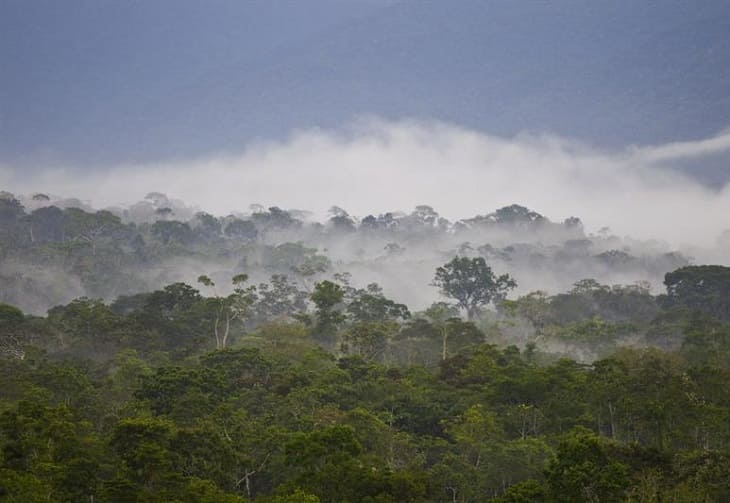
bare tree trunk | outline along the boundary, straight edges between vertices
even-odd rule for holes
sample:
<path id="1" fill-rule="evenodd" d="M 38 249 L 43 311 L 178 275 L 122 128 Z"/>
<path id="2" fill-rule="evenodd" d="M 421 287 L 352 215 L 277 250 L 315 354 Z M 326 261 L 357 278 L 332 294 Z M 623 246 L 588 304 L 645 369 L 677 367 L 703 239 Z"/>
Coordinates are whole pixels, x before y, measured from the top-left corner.
<path id="1" fill-rule="evenodd" d="M 255 470 L 254 472 L 248 472 L 247 471 L 245 480 L 247 497 L 249 502 L 253 501 L 251 490 L 250 477 L 249 475 L 251 475 L 255 474 Z"/>
<path id="2" fill-rule="evenodd" d="M 523 414 L 522 420 L 522 424 L 520 432 L 521 436 L 521 439 L 525 439 L 527 435 L 527 419 L 526 414 Z"/>
<path id="3" fill-rule="evenodd" d="M 217 312 L 216 317 L 214 324 L 214 333 L 216 341 L 216 349 L 220 350 L 221 348 L 221 341 L 219 333 L 219 329 L 220 317 L 221 312 L 219 308 L 218 314 Z"/>
<path id="4" fill-rule="evenodd" d="M 245 470 L 242 478 L 237 481 L 236 485 L 237 487 L 241 485 L 241 483 L 245 483 L 245 487 L 247 496 L 249 502 L 253 501 L 252 491 L 251 484 L 251 477 L 261 470 L 262 470 L 268 459 L 270 454 L 268 452 L 264 459 L 260 465 L 257 470 Z"/>
<path id="5" fill-rule="evenodd" d="M 446 489 L 450 491 L 452 495 L 452 503 L 457 503 L 457 492 L 456 488 L 452 487 L 453 486 L 448 486 Z"/>
<path id="6" fill-rule="evenodd" d="M 613 405 L 610 400 L 608 403 L 609 416 L 611 433 L 611 439 L 616 440 L 617 433 L 616 429 L 615 418 L 615 410 Z"/>
<path id="7" fill-rule="evenodd" d="M 251 502 L 253 501 L 251 488 L 251 484 L 250 479 L 256 472 L 255 470 L 250 471 L 245 469 L 244 476 L 240 479 L 239 479 L 236 485 L 240 486 L 241 483 L 245 483 L 245 488 L 247 496 L 248 501 Z"/>
<path id="8" fill-rule="evenodd" d="M 475 314 L 476 308 L 472 306 L 468 307 L 467 308 L 467 320 L 469 321 L 473 321 L 475 317 Z"/>
<path id="9" fill-rule="evenodd" d="M 222 347 L 218 349 L 223 349 L 227 346 L 227 342 L 230 330 L 230 327 L 231 317 L 229 312 L 226 312 L 226 320 L 225 331 L 222 340 Z"/>
<path id="10" fill-rule="evenodd" d="M 447 337 L 448 339 L 447 331 L 446 327 L 442 327 L 441 332 L 442 330 L 442 361 L 446 360 L 447 356 Z"/>

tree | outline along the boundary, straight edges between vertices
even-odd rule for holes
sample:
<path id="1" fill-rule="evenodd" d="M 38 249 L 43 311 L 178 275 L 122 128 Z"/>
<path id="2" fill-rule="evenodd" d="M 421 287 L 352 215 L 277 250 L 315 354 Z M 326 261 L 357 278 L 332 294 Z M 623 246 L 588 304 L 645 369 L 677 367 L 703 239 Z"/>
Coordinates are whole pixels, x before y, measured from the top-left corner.
<path id="1" fill-rule="evenodd" d="M 294 318 L 297 314 L 306 310 L 307 293 L 298 289 L 296 284 L 290 281 L 286 275 L 278 274 L 273 274 L 270 279 L 270 283 L 260 283 L 258 287 L 258 296 L 257 301 L 254 307 L 257 320 L 262 321 L 280 320 Z"/>
<path id="2" fill-rule="evenodd" d="M 0 191 L 0 236 L 6 236 L 16 231 L 22 219 L 25 215 L 25 209 L 18 199 L 15 198 L 13 194 L 4 191 Z"/>
<path id="3" fill-rule="evenodd" d="M 22 359 L 26 356 L 23 347 L 22 324 L 26 320 L 22 311 L 8 304 L 0 303 L 0 355 Z"/>
<path id="4" fill-rule="evenodd" d="M 348 213 L 348 212 L 341 208 L 336 206 L 332 206 L 329 211 L 331 216 L 328 223 L 334 233 L 351 233 L 356 231 L 355 223 L 352 217 Z"/>
<path id="5" fill-rule="evenodd" d="M 166 419 L 150 418 L 126 418 L 117 423 L 111 437 L 111 445 L 123 463 L 125 475 L 129 480 L 146 488 L 160 489 L 165 485 L 165 480 L 173 475 L 171 459 L 169 448 L 176 429 L 174 424 Z"/>
<path id="6" fill-rule="evenodd" d="M 367 360 L 377 360 L 381 358 L 391 337 L 398 331 L 398 325 L 393 322 L 383 321 L 379 322 L 375 321 L 368 322 L 362 321 L 354 324 L 345 331 L 341 347 L 345 353 L 355 354 L 361 356 Z"/>
<path id="7" fill-rule="evenodd" d="M 99 211 L 95 213 L 90 213 L 78 208 L 67 208 L 65 211 L 64 230 L 65 236 L 77 241 L 89 244 L 91 248 L 92 255 L 96 255 L 97 247 L 98 243 L 105 237 L 113 237 L 114 233 L 122 229 L 123 225 L 118 217 L 110 212 L 105 210 Z"/>
<path id="8" fill-rule="evenodd" d="M 494 500 L 497 503 L 542 503 L 547 501 L 546 489 L 540 483 L 531 479 L 520 482 L 509 487 L 501 497 Z"/>
<path id="9" fill-rule="evenodd" d="M 520 229 L 525 230 L 530 230 L 549 223 L 549 220 L 540 214 L 520 205 L 514 204 L 513 205 L 500 208 L 494 212 L 487 215 L 480 215 L 464 221 L 468 225 L 476 225 L 486 227 L 492 227 L 496 226 L 516 230 Z"/>
<path id="10" fill-rule="evenodd" d="M 457 256 L 445 265 L 437 268 L 432 285 L 438 287 L 442 295 L 452 298 L 457 301 L 457 305 L 466 311 L 468 319 L 472 320 L 479 314 L 481 307 L 493 302 L 498 302 L 504 299 L 507 292 L 517 286 L 516 282 L 507 274 L 496 276 L 482 257 L 470 258 Z"/>
<path id="11" fill-rule="evenodd" d="M 243 220 L 235 218 L 225 228 L 224 233 L 227 237 L 250 242 L 255 241 L 258 235 L 258 231 L 254 223 L 249 220 Z"/>
<path id="12" fill-rule="evenodd" d="M 437 330 L 441 344 L 441 360 L 445 361 L 449 354 L 449 340 L 451 335 L 457 335 L 463 332 L 455 328 L 462 324 L 456 322 L 462 321 L 458 317 L 458 309 L 454 306 L 443 302 L 439 302 L 431 305 L 423 314 Z M 481 336 L 479 340 L 484 339 Z"/>
<path id="13" fill-rule="evenodd" d="M 320 498 L 315 495 L 305 492 L 300 489 L 296 489 L 293 493 L 285 496 L 277 496 L 272 499 L 270 503 L 320 503 Z"/>
<path id="14" fill-rule="evenodd" d="M 411 317 L 407 306 L 397 303 L 392 300 L 385 297 L 380 286 L 375 283 L 371 283 L 363 290 L 357 290 L 353 292 L 353 299 L 349 304 L 347 310 L 354 320 L 360 322 L 376 322 L 390 320 L 406 320 Z"/>
<path id="15" fill-rule="evenodd" d="M 536 338 L 541 336 L 550 320 L 550 300 L 546 292 L 537 290 L 521 297 L 514 301 L 505 301 L 505 306 L 508 316 L 518 316 L 528 321 L 534 330 Z"/>
<path id="16" fill-rule="evenodd" d="M 100 300 L 81 297 L 64 306 L 56 306 L 48 311 L 48 319 L 59 331 L 60 342 L 62 347 L 92 357 L 99 357 L 113 349 L 115 345 L 124 343 L 125 332 L 125 321 Z"/>
<path id="17" fill-rule="evenodd" d="M 290 213 L 275 206 L 269 208 L 268 211 L 263 211 L 263 208 L 257 205 L 253 208 L 254 212 L 251 216 L 251 219 L 259 230 L 265 231 L 276 230 L 281 230 L 297 228 L 301 226 L 302 222 L 293 217 Z"/>
<path id="18" fill-rule="evenodd" d="M 576 429 L 565 436 L 558 446 L 556 458 L 550 463 L 546 472 L 549 488 L 552 497 L 551 501 L 562 502 L 584 501 L 589 502 L 625 501 L 625 490 L 629 487 L 628 467 L 611 457 L 611 444 L 586 429 Z"/>
<path id="19" fill-rule="evenodd" d="M 170 216 L 174 215 L 174 211 L 169 207 L 162 207 L 155 210 L 155 214 L 159 216 L 162 220 L 166 220 Z"/>
<path id="20" fill-rule="evenodd" d="M 221 233 L 221 223 L 217 218 L 210 214 L 205 212 L 197 212 L 192 221 L 192 228 L 198 235 L 198 236 L 204 240 L 208 240 L 217 239 Z"/>
<path id="21" fill-rule="evenodd" d="M 211 300 L 215 305 L 214 330 L 214 334 L 216 342 L 216 349 L 220 350 L 225 348 L 228 342 L 231 326 L 231 322 L 237 319 L 244 323 L 249 318 L 251 310 L 251 305 L 256 301 L 255 286 L 243 287 L 244 283 L 248 280 L 248 275 L 244 274 L 238 274 L 231 279 L 235 287 L 233 293 L 225 297 L 220 296 L 216 293 Z M 215 284 L 208 276 L 202 275 L 196 280 L 201 284 L 208 287 L 215 288 Z"/>
<path id="22" fill-rule="evenodd" d="M 335 283 L 325 280 L 315 285 L 311 298 L 316 307 L 316 323 L 314 332 L 316 336 L 326 343 L 333 343 L 338 328 L 341 323 L 345 321 L 345 316 L 341 311 L 340 306 L 343 302 L 345 293 L 342 287 Z"/>
<path id="23" fill-rule="evenodd" d="M 730 267 L 715 265 L 704 265 L 702 266 L 687 266 L 666 274 L 664 282 L 668 293 L 659 300 L 665 307 L 682 306 L 707 313 L 724 322 L 730 322 Z"/>
<path id="24" fill-rule="evenodd" d="M 69 407 L 62 405 L 51 407 L 45 406 L 34 400 L 24 400 L 0 414 L 0 500 L 24 502 L 47 501 L 93 501 L 99 483 L 100 461 L 96 455 L 99 444 L 97 437 L 91 432 L 89 423 L 77 420 Z M 44 491 L 43 500 L 35 497 L 39 490 Z"/>
<path id="25" fill-rule="evenodd" d="M 55 206 L 46 206 L 34 210 L 28 217 L 29 229 L 31 242 L 35 243 L 40 242 L 40 243 L 52 241 L 62 241 L 64 237 L 64 229 L 66 222 L 66 215 L 62 210 Z"/>
<path id="26" fill-rule="evenodd" d="M 682 328 L 684 339 L 681 348 L 681 353 L 686 357 L 688 361 L 696 365 L 709 364 L 713 366 L 726 367 L 730 366 L 730 325 L 716 320 L 702 313 L 693 312 Z"/>
<path id="27" fill-rule="evenodd" d="M 300 278 L 305 289 L 309 291 L 308 280 L 319 274 L 324 272 L 331 267 L 330 261 L 326 256 L 318 254 L 316 248 L 309 248 L 300 243 L 286 242 L 273 247 L 269 247 L 265 255 L 263 265 L 265 269 L 274 273 L 287 274 L 292 273 Z"/>
<path id="28" fill-rule="evenodd" d="M 158 239 L 164 244 L 176 243 L 187 244 L 191 242 L 193 237 L 193 231 L 187 223 L 173 220 L 169 221 L 163 220 L 158 220 L 151 226 L 150 231 L 153 236 Z"/>
<path id="29" fill-rule="evenodd" d="M 421 229 L 435 229 L 443 220 L 435 210 L 431 206 L 425 205 L 418 205 L 409 216 L 410 220 L 416 224 Z"/>

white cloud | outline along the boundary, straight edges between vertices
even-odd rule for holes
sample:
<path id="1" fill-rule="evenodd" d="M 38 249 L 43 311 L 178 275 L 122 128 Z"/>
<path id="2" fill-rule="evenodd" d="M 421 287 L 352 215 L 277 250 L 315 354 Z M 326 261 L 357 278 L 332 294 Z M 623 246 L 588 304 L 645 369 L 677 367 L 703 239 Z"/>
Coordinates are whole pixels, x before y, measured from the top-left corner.
<path id="1" fill-rule="evenodd" d="M 613 151 L 599 151 L 556 136 L 523 134 L 513 138 L 501 138 L 441 123 L 364 121 L 342 133 L 316 130 L 297 132 L 288 141 L 250 145 L 239 154 L 229 154 L 182 162 L 156 163 L 113 167 L 97 173 L 78 173 L 68 169 L 50 169 L 28 176 L 7 167 L 0 170 L 0 184 L 12 191 L 24 193 L 40 191 L 90 200 L 97 206 L 133 203 L 151 191 L 160 191 L 216 214 L 245 210 L 251 203 L 312 210 L 320 216 L 332 205 L 341 206 L 356 215 L 410 209 L 419 204 L 428 204 L 452 220 L 485 213 L 512 202 L 525 205 L 557 220 L 573 215 L 580 216 L 590 230 L 609 225 L 615 232 L 642 238 L 658 238 L 674 243 L 711 243 L 730 222 L 730 185 L 716 191 L 707 188 L 690 178 L 662 168 L 664 162 L 730 150 L 730 133 L 699 141 Z"/>
<path id="2" fill-rule="evenodd" d="M 634 156 L 639 160 L 646 162 L 660 162 L 677 160 L 687 158 L 694 158 L 724 152 L 730 151 L 730 130 L 713 137 L 695 141 L 674 142 L 663 145 L 639 148 L 635 149 Z"/>

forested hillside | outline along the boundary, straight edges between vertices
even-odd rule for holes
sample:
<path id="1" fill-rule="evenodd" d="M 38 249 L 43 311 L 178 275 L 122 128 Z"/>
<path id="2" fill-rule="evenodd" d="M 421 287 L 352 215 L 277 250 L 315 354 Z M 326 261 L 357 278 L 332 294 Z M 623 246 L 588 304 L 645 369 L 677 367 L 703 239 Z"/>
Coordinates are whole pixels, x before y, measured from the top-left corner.
<path id="1" fill-rule="evenodd" d="M 459 222 L 448 222 L 425 205 L 410 213 L 354 218 L 334 207 L 329 221 L 319 224 L 296 212 L 272 208 L 221 218 L 193 211 L 157 193 L 127 210 L 96 211 L 80 203 L 39 194 L 24 200 L 6 193 L 1 200 L 0 409 L 0 496 L 11 502 L 423 502 L 728 501 L 730 494 L 730 267 L 690 264 L 690 259 L 659 244 L 611 236 L 609 231 L 587 236 L 577 217 L 558 223 L 518 205 Z"/>
<path id="2" fill-rule="evenodd" d="M 419 206 L 409 212 L 393 212 L 355 217 L 342 208 L 332 207 L 326 220 L 321 222 L 302 211 L 252 205 L 250 212 L 216 216 L 191 208 L 160 193 L 150 193 L 143 201 L 125 208 L 94 209 L 76 199 L 62 199 L 44 194 L 17 196 L 4 192 L 0 198 L 0 301 L 16 305 L 33 314 L 43 314 L 49 308 L 84 296 L 112 301 L 119 296 L 154 290 L 175 282 L 193 283 L 203 273 L 217 282 L 220 293 L 231 293 L 230 278 L 244 270 L 255 283 L 267 282 L 272 274 L 283 275 L 308 292 L 314 283 L 338 274 L 350 273 L 354 286 L 363 287 L 376 281 L 387 294 L 419 310 L 439 299 L 438 290 L 430 285 L 434 269 L 455 256 L 484 257 L 497 272 L 510 273 L 518 283 L 516 293 L 524 294 L 536 290 L 558 293 L 570 289 L 575 282 L 589 277 L 606 284 L 632 284 L 643 280 L 660 292 L 664 274 L 707 254 L 699 249 L 679 250 L 661 242 L 615 236 L 607 227 L 588 234 L 577 216 L 557 222 L 520 205 L 484 210 L 484 214 L 449 222 L 429 206 Z M 730 254 L 730 239 L 720 240 L 713 255 Z"/>

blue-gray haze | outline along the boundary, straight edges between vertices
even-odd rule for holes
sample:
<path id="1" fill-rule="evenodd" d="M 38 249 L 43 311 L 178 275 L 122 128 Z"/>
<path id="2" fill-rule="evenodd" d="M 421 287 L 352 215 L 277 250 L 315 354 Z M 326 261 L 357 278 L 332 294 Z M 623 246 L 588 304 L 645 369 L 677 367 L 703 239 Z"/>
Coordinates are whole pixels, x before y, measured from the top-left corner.
<path id="1" fill-rule="evenodd" d="M 237 151 L 256 138 L 280 138 L 299 128 L 338 128 L 360 115 L 441 120 L 492 134 L 510 136 L 523 131 L 547 132 L 608 148 L 706 138 L 730 126 L 730 2 L 712 0 L 696 2 L 680 1 L 452 1 L 317 0 L 303 1 L 73 1 L 3 0 L 0 4 L 0 164 L 29 170 L 53 162 L 93 169 L 112 164 L 202 157 L 212 152 Z M 728 177 L 727 155 L 685 168 L 708 183 L 724 182 Z"/>

